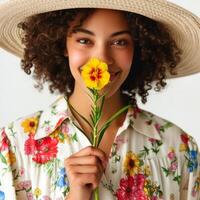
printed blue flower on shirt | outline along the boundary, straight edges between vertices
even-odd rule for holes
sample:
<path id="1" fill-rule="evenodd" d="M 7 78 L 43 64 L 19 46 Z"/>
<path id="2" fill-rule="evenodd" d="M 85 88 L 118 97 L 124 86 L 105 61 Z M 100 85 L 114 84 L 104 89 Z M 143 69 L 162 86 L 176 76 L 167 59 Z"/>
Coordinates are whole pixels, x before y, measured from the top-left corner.
<path id="1" fill-rule="evenodd" d="M 189 172 L 193 172 L 196 168 L 197 170 L 198 165 L 197 156 L 197 151 L 193 150 L 189 151 L 189 157 L 188 168 Z"/>
<path id="2" fill-rule="evenodd" d="M 5 200 L 5 195 L 3 191 L 0 191 L 0 200 Z"/>
<path id="3" fill-rule="evenodd" d="M 197 151 L 191 150 L 189 153 L 190 159 L 196 160 L 197 158 Z"/>
<path id="4" fill-rule="evenodd" d="M 68 180 L 66 183 L 66 180 L 65 180 L 67 176 L 66 171 L 65 173 L 65 168 L 61 168 L 59 172 L 59 176 L 58 174 L 59 177 L 57 181 L 56 185 L 60 187 L 68 186 L 69 185 Z"/>

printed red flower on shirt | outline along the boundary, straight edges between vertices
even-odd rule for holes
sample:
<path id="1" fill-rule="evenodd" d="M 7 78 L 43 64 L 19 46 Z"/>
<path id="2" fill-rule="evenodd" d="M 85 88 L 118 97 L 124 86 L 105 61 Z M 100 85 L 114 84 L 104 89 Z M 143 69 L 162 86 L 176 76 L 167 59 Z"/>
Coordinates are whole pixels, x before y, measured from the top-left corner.
<path id="1" fill-rule="evenodd" d="M 25 142 L 24 148 L 25 152 L 26 155 L 30 155 L 34 154 L 34 153 L 36 149 L 36 144 L 35 146 L 36 140 L 35 142 L 34 138 L 32 134 L 30 135 L 29 136 L 29 137 Z"/>
<path id="2" fill-rule="evenodd" d="M 10 144 L 5 132 L 5 129 L 2 129 L 1 135 L 0 148 L 0 152 L 4 151 L 8 149 L 9 145 Z"/>
<path id="3" fill-rule="evenodd" d="M 36 148 L 37 152 L 34 155 L 33 159 L 35 162 L 43 164 L 51 160 L 51 159 L 56 157 L 57 153 L 57 147 L 58 141 L 56 139 L 49 137 L 45 137 L 45 138 L 38 140 L 36 140 Z"/>
<path id="4" fill-rule="evenodd" d="M 32 159 L 37 163 L 43 164 L 46 163 L 52 159 L 56 157 L 57 153 L 57 148 L 58 140 L 54 138 L 48 137 L 50 136 L 37 140 L 33 140 L 35 139 L 31 136 L 29 136 L 25 143 L 25 154 L 28 155 L 33 155 L 33 157 Z"/>
<path id="5" fill-rule="evenodd" d="M 181 135 L 181 139 L 184 144 L 188 144 L 189 138 L 187 134 L 186 133 L 182 133 Z"/>
<path id="6" fill-rule="evenodd" d="M 120 181 L 120 188 L 117 190 L 116 195 L 118 200 L 148 200 L 148 198 L 144 191 L 145 180 L 145 176 L 142 174 L 138 174 L 134 176 L 129 176 L 126 178 L 122 178 Z"/>
<path id="7" fill-rule="evenodd" d="M 65 117 L 61 117 L 63 118 L 60 118 L 55 127 L 55 129 L 62 124 L 63 120 L 65 119 Z"/>

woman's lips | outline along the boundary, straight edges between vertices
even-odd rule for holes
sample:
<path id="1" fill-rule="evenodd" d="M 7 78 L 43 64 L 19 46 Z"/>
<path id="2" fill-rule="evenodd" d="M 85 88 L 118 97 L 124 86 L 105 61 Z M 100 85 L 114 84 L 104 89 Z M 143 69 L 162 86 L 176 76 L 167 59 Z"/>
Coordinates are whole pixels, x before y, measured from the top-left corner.
<path id="1" fill-rule="evenodd" d="M 116 73 L 111 72 L 113 73 L 110 72 L 110 81 L 113 81 L 119 73 L 120 72 L 114 72 Z"/>

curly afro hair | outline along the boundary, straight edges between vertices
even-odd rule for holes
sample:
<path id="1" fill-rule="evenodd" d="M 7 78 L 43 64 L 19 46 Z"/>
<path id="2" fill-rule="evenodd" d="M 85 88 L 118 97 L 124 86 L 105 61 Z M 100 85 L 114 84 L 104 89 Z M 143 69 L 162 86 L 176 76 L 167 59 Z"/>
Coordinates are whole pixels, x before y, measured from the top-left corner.
<path id="1" fill-rule="evenodd" d="M 42 89 L 45 82 L 49 83 L 50 92 L 53 93 L 57 90 L 61 93 L 69 97 L 73 91 L 75 81 L 70 71 L 68 58 L 63 55 L 66 48 L 66 34 L 70 26 L 69 24 L 74 20 L 77 15 L 81 13 L 78 27 L 80 27 L 84 21 L 88 17 L 95 11 L 95 9 L 87 8 L 82 8 L 80 9 L 73 9 L 54 11 L 31 16 L 24 21 L 18 24 L 18 28 L 22 28 L 23 32 L 22 42 L 25 46 L 23 59 L 21 61 L 22 69 L 28 74 L 33 74 L 33 76 L 37 81 L 37 85 L 38 89 Z M 175 42 L 170 36 L 169 32 L 163 24 L 141 15 L 124 11 L 122 11 L 129 23 L 134 43 L 134 57 L 130 72 L 127 78 L 121 86 L 120 90 L 124 101 L 137 105 L 136 96 L 137 93 L 141 98 L 142 104 L 147 102 L 148 91 L 152 89 L 152 84 L 154 80 L 156 82 L 154 89 L 158 91 L 166 86 L 165 80 L 167 71 L 174 75 L 174 69 L 180 60 L 181 51 L 177 46 Z"/>

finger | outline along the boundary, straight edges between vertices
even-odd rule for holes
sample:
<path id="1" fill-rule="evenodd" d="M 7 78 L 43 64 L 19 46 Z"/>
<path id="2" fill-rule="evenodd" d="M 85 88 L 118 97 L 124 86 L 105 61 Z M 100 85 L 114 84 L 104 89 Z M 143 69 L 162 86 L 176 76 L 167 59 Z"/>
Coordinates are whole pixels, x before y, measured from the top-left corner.
<path id="1" fill-rule="evenodd" d="M 92 184 L 93 189 L 97 187 L 99 185 L 101 178 L 100 174 L 99 176 L 98 176 L 94 174 L 77 174 L 79 173 L 73 175 L 76 177 L 74 178 L 75 182 L 76 182 L 81 185 L 87 185 Z"/>
<path id="2" fill-rule="evenodd" d="M 82 166 L 76 165 L 77 166 L 73 165 L 75 166 L 71 166 L 73 173 L 88 174 L 99 174 L 103 173 L 103 167 L 100 165 L 95 166 L 93 165 L 86 165 Z"/>
<path id="3" fill-rule="evenodd" d="M 80 156 L 82 157 L 75 156 L 77 157 L 73 156 L 68 159 L 68 164 L 71 165 L 87 165 L 85 164 L 91 165 L 95 165 L 101 162 L 101 161 L 98 157 L 89 155 L 85 155 L 87 156 Z"/>
<path id="4" fill-rule="evenodd" d="M 72 155 L 75 156 L 73 157 L 88 155 L 94 155 L 98 157 L 102 162 L 106 162 L 107 160 L 107 158 L 105 152 L 104 152 L 100 149 L 90 146 L 87 147 Z"/>
<path id="5" fill-rule="evenodd" d="M 80 157 L 72 157 L 68 158 L 67 165 L 82 165 L 80 166 L 87 165 L 101 165 L 103 169 L 104 168 L 106 167 L 106 164 L 101 161 L 98 157 L 94 156 L 82 156 Z"/>

